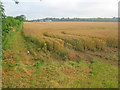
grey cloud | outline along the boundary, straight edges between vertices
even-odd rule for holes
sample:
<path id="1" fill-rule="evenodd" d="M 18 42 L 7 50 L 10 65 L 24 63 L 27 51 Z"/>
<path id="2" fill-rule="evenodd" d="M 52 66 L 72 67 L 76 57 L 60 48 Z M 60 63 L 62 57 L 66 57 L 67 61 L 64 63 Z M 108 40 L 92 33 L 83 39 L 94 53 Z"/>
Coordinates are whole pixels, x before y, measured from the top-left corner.
<path id="1" fill-rule="evenodd" d="M 6 14 L 9 15 L 14 16 L 22 14 L 26 15 L 28 19 L 40 18 L 49 17 L 112 17 L 117 16 L 117 1 L 119 0 L 114 0 L 116 2 L 113 2 L 113 0 L 97 0 L 98 1 L 94 0 L 68 0 L 70 1 L 66 0 L 43 0 L 43 2 L 21 2 L 24 0 L 21 0 L 20 4 L 16 5 L 12 2 L 4 2 L 4 5 L 6 10 Z"/>

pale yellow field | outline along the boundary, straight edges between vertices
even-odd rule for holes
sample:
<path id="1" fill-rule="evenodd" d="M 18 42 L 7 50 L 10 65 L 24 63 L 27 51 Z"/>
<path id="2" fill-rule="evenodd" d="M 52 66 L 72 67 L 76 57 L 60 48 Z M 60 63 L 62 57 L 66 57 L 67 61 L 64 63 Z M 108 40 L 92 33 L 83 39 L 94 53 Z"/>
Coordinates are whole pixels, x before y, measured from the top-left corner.
<path id="1" fill-rule="evenodd" d="M 113 47 L 118 47 L 118 25 L 117 23 L 105 22 L 25 22 L 24 25 L 24 31 L 25 35 L 29 37 L 33 37 L 39 40 L 40 41 L 46 42 L 46 41 L 50 43 L 53 42 L 53 43 L 57 43 L 56 46 L 54 45 L 53 44 L 52 48 L 57 49 L 63 48 L 65 46 L 63 45 L 72 46 L 74 47 L 74 44 L 77 44 L 72 40 L 74 40 L 79 43 L 78 47 L 76 46 L 78 50 L 81 50 L 80 46 L 81 47 L 84 46 L 82 49 L 86 48 L 90 50 L 91 50 L 95 47 L 102 50 L 107 46 L 105 45 Z M 82 42 L 79 41 L 83 40 L 82 41 Z M 82 44 L 85 43 L 85 45 Z M 57 48 L 54 48 L 55 46 Z M 60 47 L 57 47 L 58 46 Z"/>

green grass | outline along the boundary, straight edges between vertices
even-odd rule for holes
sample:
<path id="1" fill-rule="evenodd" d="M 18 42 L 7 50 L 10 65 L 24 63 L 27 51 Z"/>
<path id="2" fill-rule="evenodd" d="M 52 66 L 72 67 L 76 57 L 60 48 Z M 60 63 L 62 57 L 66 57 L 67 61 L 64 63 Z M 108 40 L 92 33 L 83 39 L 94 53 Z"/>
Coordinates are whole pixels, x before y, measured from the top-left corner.
<path id="1" fill-rule="evenodd" d="M 22 82 L 22 84 L 32 88 L 42 87 L 53 88 L 86 88 L 84 87 L 89 88 L 117 88 L 118 83 L 117 82 L 118 76 L 117 78 L 118 73 L 117 71 L 117 67 L 104 62 L 101 62 L 95 59 L 92 59 L 92 63 L 85 62 L 84 60 L 79 61 L 81 62 L 67 61 L 57 61 L 51 60 L 51 62 L 46 62 L 48 61 L 43 62 L 43 63 L 39 61 L 36 61 L 34 65 L 26 67 L 26 69 L 31 69 L 35 70 L 32 74 L 31 79 L 28 79 L 24 82 Z M 13 87 L 17 86 L 18 84 L 19 83 L 14 81 L 17 79 L 19 79 L 21 82 L 22 80 L 20 76 L 19 78 L 15 76 L 17 78 L 15 79 L 12 77 L 8 77 L 7 76 L 6 81 L 5 80 L 3 86 L 4 88 L 6 84 L 5 82 L 7 82 L 7 78 L 11 78 L 11 83 L 9 80 L 9 85 L 7 86 Z M 19 63 L 17 68 L 19 71 L 19 72 L 23 73 L 23 71 L 22 71 L 18 69 L 20 66 L 19 67 Z M 9 67 L 10 68 L 14 66 L 10 64 Z M 25 76 L 27 77 L 29 78 L 29 76 Z M 13 69 L 12 71 L 14 71 Z M 14 86 L 13 85 L 14 82 Z M 30 83 L 27 83 L 28 82 Z"/>
<path id="2" fill-rule="evenodd" d="M 3 50 L 6 50 L 10 48 L 9 45 L 10 47 L 9 43 L 11 40 L 11 38 L 13 38 L 15 33 L 12 31 L 11 32 L 7 37 L 5 41 L 3 43 L 3 48 L 2 46 Z"/>
<path id="3" fill-rule="evenodd" d="M 118 80 L 117 82 L 118 78 L 118 71 L 117 73 L 118 69 L 116 66 L 112 65 L 109 64 L 104 62 L 100 62 L 95 59 L 92 60 L 94 61 L 91 65 L 90 63 L 91 72 L 90 70 L 91 74 L 90 78 L 91 80 L 91 84 L 93 85 L 90 86 L 91 88 L 96 87 L 102 87 L 107 88 L 114 87 L 118 87 Z"/>
<path id="4" fill-rule="evenodd" d="M 16 32 L 20 31 L 22 28 L 22 23 L 20 26 L 16 27 L 16 31 L 11 30 L 8 34 L 6 38 L 3 40 L 2 45 L 3 46 L 2 49 L 5 50 L 9 49 L 13 49 L 15 47 L 11 47 L 14 45 L 11 45 L 11 42 L 16 42 L 15 36 L 16 38 Z M 20 39 L 22 38 L 18 38 L 16 39 Z"/>

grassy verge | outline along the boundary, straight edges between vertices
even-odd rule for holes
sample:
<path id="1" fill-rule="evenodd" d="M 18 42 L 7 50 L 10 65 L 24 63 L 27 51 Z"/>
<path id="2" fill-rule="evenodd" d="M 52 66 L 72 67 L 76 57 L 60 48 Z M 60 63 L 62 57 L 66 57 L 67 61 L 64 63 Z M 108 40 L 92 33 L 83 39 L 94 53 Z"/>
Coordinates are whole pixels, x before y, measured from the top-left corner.
<path id="1" fill-rule="evenodd" d="M 2 44 L 3 47 L 1 48 L 4 50 L 10 49 L 9 45 L 10 46 L 11 37 L 12 39 L 16 33 L 16 31 L 18 31 L 22 30 L 22 24 L 23 26 L 22 22 L 21 25 L 14 28 L 17 29 L 15 31 L 11 30 L 3 41 Z"/>

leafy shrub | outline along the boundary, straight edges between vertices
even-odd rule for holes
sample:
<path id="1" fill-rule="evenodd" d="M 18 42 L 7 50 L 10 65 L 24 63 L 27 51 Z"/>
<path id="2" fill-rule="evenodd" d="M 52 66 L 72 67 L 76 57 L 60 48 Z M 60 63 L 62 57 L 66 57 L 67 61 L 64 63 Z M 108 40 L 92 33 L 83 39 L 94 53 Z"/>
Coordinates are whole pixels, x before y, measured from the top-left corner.
<path id="1" fill-rule="evenodd" d="M 2 20 L 2 34 L 3 42 L 5 38 L 12 29 L 13 31 L 13 28 L 20 26 L 21 22 L 18 20 L 14 19 L 14 17 L 8 16 L 9 17 L 4 17 Z"/>

